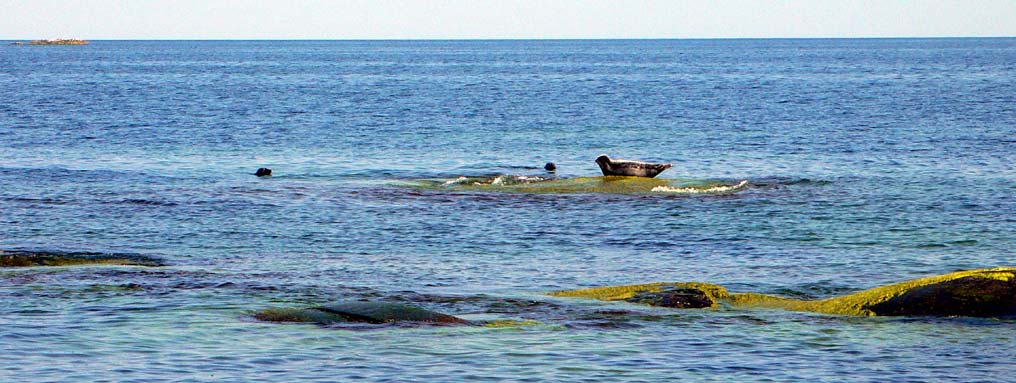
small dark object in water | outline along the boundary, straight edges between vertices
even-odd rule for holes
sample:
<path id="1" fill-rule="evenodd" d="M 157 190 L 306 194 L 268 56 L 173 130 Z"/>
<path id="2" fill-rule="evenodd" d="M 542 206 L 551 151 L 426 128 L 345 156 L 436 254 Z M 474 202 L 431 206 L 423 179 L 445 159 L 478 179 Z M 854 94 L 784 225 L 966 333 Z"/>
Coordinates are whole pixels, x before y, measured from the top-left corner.
<path id="1" fill-rule="evenodd" d="M 714 302 L 701 290 L 689 288 L 676 288 L 655 292 L 646 292 L 640 293 L 626 300 L 627 302 L 646 304 L 653 306 L 675 308 L 705 308 L 712 307 Z"/>
<path id="2" fill-rule="evenodd" d="M 606 155 L 601 155 L 595 161 L 598 165 L 605 176 L 627 176 L 646 177 L 653 178 L 673 165 L 669 163 L 661 164 L 627 160 L 613 160 Z"/>
<path id="3" fill-rule="evenodd" d="M 553 163 L 553 162 L 549 162 L 545 164 L 544 169 L 549 172 L 555 172 L 557 168 L 556 164 Z"/>
<path id="4" fill-rule="evenodd" d="M 267 177 L 272 175 L 272 170 L 268 168 L 258 168 L 256 172 L 255 173 L 256 176 L 261 177 Z"/>

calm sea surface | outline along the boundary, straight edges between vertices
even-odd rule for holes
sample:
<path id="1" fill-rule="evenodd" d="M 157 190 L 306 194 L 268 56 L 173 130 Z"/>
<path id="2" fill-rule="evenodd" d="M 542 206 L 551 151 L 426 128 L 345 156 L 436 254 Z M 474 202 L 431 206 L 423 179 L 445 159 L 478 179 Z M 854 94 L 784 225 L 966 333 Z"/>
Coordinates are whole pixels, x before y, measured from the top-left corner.
<path id="1" fill-rule="evenodd" d="M 159 256 L 170 266 L 0 269 L 0 381 L 425 381 L 932 381 L 1016 381 L 1016 321 L 988 319 L 859 318 L 768 310 L 676 310 L 546 297 L 553 290 L 656 281 L 706 281 L 740 291 L 820 298 L 955 270 L 1016 264 L 1016 39 L 807 40 L 271 42 L 97 41 L 87 46 L 0 46 L 0 250 L 94 251 Z M 350 327 L 259 323 L 250 312 L 269 307 L 302 307 L 346 299 L 399 300 L 471 319 L 534 319 L 538 325 L 508 328 L 377 326 Z M 542 164 L 555 161 L 560 185 L 574 185 L 600 173 L 592 159 L 601 155 L 675 163 L 663 176 L 675 191 L 618 193 L 592 185 L 538 193 L 506 186 L 460 187 L 459 177 L 547 176 Z M 748 186 L 722 193 L 692 193 L 685 186 L 733 185 L 743 180 Z M 250 175 L 260 166 L 274 169 L 271 179 Z"/>

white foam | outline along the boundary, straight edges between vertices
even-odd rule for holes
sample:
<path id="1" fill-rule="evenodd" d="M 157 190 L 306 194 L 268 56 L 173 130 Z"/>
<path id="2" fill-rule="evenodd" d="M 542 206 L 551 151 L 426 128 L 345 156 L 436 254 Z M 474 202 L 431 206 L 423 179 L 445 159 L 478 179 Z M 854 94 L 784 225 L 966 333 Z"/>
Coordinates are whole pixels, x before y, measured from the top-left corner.
<path id="1" fill-rule="evenodd" d="M 700 187 L 681 187 L 659 186 L 655 187 L 650 191 L 655 192 L 693 194 L 721 193 L 735 191 L 743 188 L 748 185 L 748 180 L 743 180 L 735 185 L 720 185 L 706 188 Z"/>
<path id="2" fill-rule="evenodd" d="M 464 177 L 460 177 L 454 180 L 450 180 L 445 182 L 444 185 L 449 185 L 458 184 L 468 180 L 468 178 L 463 176 Z"/>

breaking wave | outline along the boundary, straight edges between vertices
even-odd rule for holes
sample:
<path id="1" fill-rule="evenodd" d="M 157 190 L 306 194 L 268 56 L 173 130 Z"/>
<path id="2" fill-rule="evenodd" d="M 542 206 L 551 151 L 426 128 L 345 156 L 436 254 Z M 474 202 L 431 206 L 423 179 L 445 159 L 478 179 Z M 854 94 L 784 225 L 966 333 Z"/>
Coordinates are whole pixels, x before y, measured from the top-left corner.
<path id="1" fill-rule="evenodd" d="M 422 189 L 473 192 L 495 192 L 553 194 L 599 193 L 606 194 L 720 194 L 735 193 L 746 189 L 752 184 L 746 180 L 735 183 L 713 180 L 700 180 L 610 176 L 594 177 L 561 178 L 541 176 L 511 175 L 494 175 L 488 176 L 469 177 L 465 176 L 449 179 L 438 179 L 418 180 L 414 186 Z"/>

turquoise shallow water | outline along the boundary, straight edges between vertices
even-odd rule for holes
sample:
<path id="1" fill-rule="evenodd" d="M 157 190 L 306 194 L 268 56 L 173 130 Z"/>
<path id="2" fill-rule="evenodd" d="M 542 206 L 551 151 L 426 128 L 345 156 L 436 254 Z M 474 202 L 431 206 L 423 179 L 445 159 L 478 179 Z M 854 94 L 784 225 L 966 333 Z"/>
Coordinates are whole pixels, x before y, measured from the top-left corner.
<path id="1" fill-rule="evenodd" d="M 572 381 L 1012 381 L 1016 325 L 1011 319 L 856 318 L 766 310 L 681 311 L 545 297 L 552 290 L 650 281 L 706 281 L 739 290 L 819 299 L 907 279 L 959 270 L 1013 264 L 1016 200 L 1016 39 L 849 40 L 272 42 L 98 41 L 84 47 L 0 46 L 0 249 L 135 253 L 163 258 L 167 268 L 103 267 L 0 269 L 0 342 L 7 357 L 0 364 L 2 381 L 415 381 L 553 380 Z M 539 325 L 514 328 L 282 325 L 256 322 L 248 314 L 259 308 L 308 306 L 341 299 L 400 300 L 472 319 L 532 319 Z M 748 184 L 727 192 L 652 192 L 650 185 L 606 186 L 592 160 L 601 154 L 674 163 L 659 182 L 678 189 Z M 528 183 L 517 176 L 548 178 L 541 165 L 557 162 L 556 180 Z M 249 173 L 270 166 L 276 176 L 259 179 Z"/>

